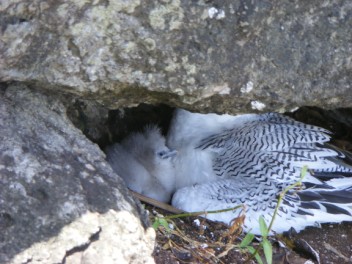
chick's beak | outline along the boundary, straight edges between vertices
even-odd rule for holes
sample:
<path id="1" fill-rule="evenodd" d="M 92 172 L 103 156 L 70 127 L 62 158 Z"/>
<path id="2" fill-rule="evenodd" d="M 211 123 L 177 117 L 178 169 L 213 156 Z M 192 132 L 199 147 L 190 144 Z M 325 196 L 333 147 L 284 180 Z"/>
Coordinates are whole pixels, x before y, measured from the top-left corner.
<path id="1" fill-rule="evenodd" d="M 178 150 L 170 150 L 166 152 L 162 155 L 162 159 L 165 159 L 170 158 L 176 156 L 178 152 L 176 151 Z"/>

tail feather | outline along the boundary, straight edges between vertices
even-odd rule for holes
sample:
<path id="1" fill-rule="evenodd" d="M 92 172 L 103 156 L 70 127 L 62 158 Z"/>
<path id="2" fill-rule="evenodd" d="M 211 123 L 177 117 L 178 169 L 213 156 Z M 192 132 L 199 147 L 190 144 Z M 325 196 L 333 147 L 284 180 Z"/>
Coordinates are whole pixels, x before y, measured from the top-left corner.
<path id="1" fill-rule="evenodd" d="M 332 173 L 324 172 L 319 172 L 313 175 L 324 182 L 322 184 L 304 183 L 307 189 L 301 191 L 297 193 L 300 199 L 300 208 L 297 212 L 298 215 L 302 215 L 308 217 L 310 217 L 311 221 L 322 222 L 326 222 L 327 219 L 332 222 L 345 221 L 345 220 L 352 221 L 352 172 L 344 173 L 336 172 Z"/>
<path id="2" fill-rule="evenodd" d="M 312 201 L 314 202 L 302 202 L 300 206 L 300 208 L 297 212 L 297 214 L 302 215 L 308 215 L 312 217 L 314 217 L 316 222 L 326 222 L 331 219 L 320 218 L 319 216 L 319 212 L 325 212 L 331 216 L 336 215 L 344 215 L 348 217 L 352 217 L 352 204 L 346 205 L 340 204 L 336 204 L 325 202 L 318 202 Z"/>
<path id="3" fill-rule="evenodd" d="M 339 178 L 351 177 L 352 179 L 352 173 L 350 172 L 332 172 L 318 171 L 314 171 L 310 173 L 312 174 L 312 175 L 322 181 L 327 181 L 332 179 Z"/>
<path id="4" fill-rule="evenodd" d="M 342 214 L 352 216 L 352 211 L 350 210 L 345 209 L 342 207 L 335 204 L 326 203 L 322 203 L 322 205 L 326 208 L 326 212 L 332 214 Z"/>
<path id="5" fill-rule="evenodd" d="M 319 201 L 324 201 L 332 203 L 347 204 L 352 204 L 352 190 L 334 190 L 330 191 L 303 191 L 298 193 L 299 197 L 300 197 L 301 201 L 314 201 L 312 200 Z"/>
<path id="6" fill-rule="evenodd" d="M 350 171 L 348 172 L 352 173 L 352 153 L 348 151 L 342 150 L 337 147 L 333 145 L 328 143 L 323 143 L 325 144 L 317 144 L 317 146 L 332 150 L 336 152 L 337 154 L 337 156 L 333 156 L 326 159 L 328 159 L 333 162 L 339 165 L 343 172 L 344 171 Z"/>

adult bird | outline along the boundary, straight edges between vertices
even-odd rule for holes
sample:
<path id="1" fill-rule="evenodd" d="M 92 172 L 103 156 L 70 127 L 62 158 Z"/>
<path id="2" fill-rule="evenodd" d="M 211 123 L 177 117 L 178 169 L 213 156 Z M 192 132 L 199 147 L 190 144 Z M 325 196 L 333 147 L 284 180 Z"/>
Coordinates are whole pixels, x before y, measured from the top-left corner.
<path id="1" fill-rule="evenodd" d="M 328 144 L 330 132 L 322 128 L 302 123 L 276 113 L 239 115 L 239 116 L 193 113 L 180 109 L 176 109 L 167 138 L 167 146 L 178 151 L 173 161 L 175 169 L 175 186 L 177 190 L 172 199 L 172 205 L 185 211 L 206 211 L 232 208 L 240 204 L 244 205 L 245 220 L 244 230 L 260 235 L 258 218 L 262 216 L 267 223 L 272 219 L 280 193 L 300 180 L 302 168 L 307 165 L 309 169 L 303 180 L 301 187 L 292 189 L 285 195 L 277 213 L 272 230 L 278 234 L 293 227 L 296 231 L 325 222 L 352 221 L 352 155 Z M 240 213 L 241 209 L 221 213 L 204 215 L 208 219 L 220 221 L 230 224 Z"/>
<path id="2" fill-rule="evenodd" d="M 107 160 L 115 172 L 124 179 L 127 185 L 131 190 L 151 198 L 164 202 L 169 202 L 175 189 L 174 182 L 175 178 L 173 166 L 171 159 L 176 155 L 176 151 L 168 149 L 165 144 L 165 138 L 161 133 L 158 127 L 154 126 L 147 126 L 142 133 L 133 133 L 120 143 L 116 143 L 106 148 Z"/>

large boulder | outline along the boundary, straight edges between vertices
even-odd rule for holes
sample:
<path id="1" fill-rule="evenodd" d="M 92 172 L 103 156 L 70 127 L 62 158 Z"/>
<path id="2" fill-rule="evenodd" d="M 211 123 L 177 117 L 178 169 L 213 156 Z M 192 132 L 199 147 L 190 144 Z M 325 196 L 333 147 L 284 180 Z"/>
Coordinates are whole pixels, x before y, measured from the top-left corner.
<path id="1" fill-rule="evenodd" d="M 171 105 L 206 112 L 220 112 L 287 111 L 303 105 L 313 105 L 328 108 L 352 106 L 351 82 L 352 4 L 343 0 L 319 1 L 264 0 L 242 1 L 120 0 L 98 1 L 63 0 L 59 1 L 35 0 L 0 0 L 0 245 L 0 262 L 24 263 L 77 262 L 91 263 L 104 262 L 150 262 L 154 233 L 147 226 L 145 213 L 128 194 L 124 184 L 105 161 L 103 151 L 91 141 L 103 146 L 129 133 L 131 127 L 154 121 L 155 113 L 166 115 L 160 123 L 165 129 L 172 112 Z M 143 106 L 138 109 L 138 122 L 132 111 L 122 109 L 142 103 L 165 103 L 160 112 Z M 124 124 L 124 118 L 134 115 Z"/>
<path id="2" fill-rule="evenodd" d="M 285 111 L 304 105 L 313 105 L 326 107 L 349 106 L 352 99 L 351 80 L 352 4 L 348 1 L 337 0 L 325 1 L 256 0 L 252 1 L 187 1 L 175 0 L 145 1 L 137 0 L 125 1 L 121 0 L 88 2 L 75 0 L 52 1 L 40 0 L 29 1 L 23 0 L 10 1 L 6 0 L 0 2 L 0 81 L 22 81 L 43 88 L 70 92 L 88 99 L 95 99 L 110 108 L 133 105 L 140 102 L 161 102 L 203 111 L 231 112 L 266 111 Z"/>
<path id="3" fill-rule="evenodd" d="M 8 87 L 2 86 L 0 96 L 0 227 L 0 263 L 82 263 L 153 263 L 152 255 L 155 233 L 151 228 L 144 229 L 149 222 L 144 212 L 129 195 L 123 182 L 112 170 L 105 160 L 105 156 L 98 146 L 87 139 L 70 121 L 66 115 L 66 109 L 56 97 L 30 90 L 23 85 L 12 85 Z"/>

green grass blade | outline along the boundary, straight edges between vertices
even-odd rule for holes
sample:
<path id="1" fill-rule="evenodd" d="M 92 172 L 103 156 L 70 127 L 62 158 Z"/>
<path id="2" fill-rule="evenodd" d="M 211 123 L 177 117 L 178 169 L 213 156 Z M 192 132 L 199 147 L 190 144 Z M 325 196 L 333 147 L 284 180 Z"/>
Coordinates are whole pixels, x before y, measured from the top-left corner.
<path id="1" fill-rule="evenodd" d="M 266 223 L 263 217 L 261 215 L 259 218 L 260 230 L 261 234 L 263 237 L 267 237 L 268 235 L 268 228 Z"/>
<path id="2" fill-rule="evenodd" d="M 160 225 L 159 218 L 155 218 L 154 222 L 153 222 L 152 226 L 156 231 Z"/>
<path id="3" fill-rule="evenodd" d="M 167 230 L 169 230 L 170 229 L 168 223 L 164 218 L 160 218 L 159 220 L 160 224 L 161 225 Z"/>
<path id="4" fill-rule="evenodd" d="M 252 255 L 255 254 L 254 256 L 256 260 L 258 263 L 259 264 L 263 264 L 263 262 L 260 256 L 256 250 L 256 249 L 250 246 L 248 246 L 247 249 Z"/>
<path id="5" fill-rule="evenodd" d="M 273 253 L 272 246 L 268 239 L 264 238 L 263 239 L 262 244 L 265 257 L 267 264 L 272 264 L 272 259 Z"/>
<path id="6" fill-rule="evenodd" d="M 156 231 L 160 226 L 162 226 L 168 231 L 170 230 L 167 220 L 163 218 L 160 218 L 156 217 L 154 222 L 152 226 Z"/>
<path id="7" fill-rule="evenodd" d="M 251 233 L 247 233 L 246 235 L 241 242 L 240 245 L 241 248 L 247 247 L 253 240 L 255 236 L 255 235 Z"/>

